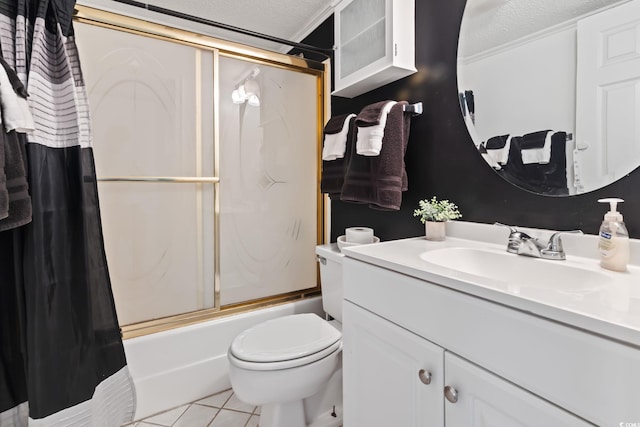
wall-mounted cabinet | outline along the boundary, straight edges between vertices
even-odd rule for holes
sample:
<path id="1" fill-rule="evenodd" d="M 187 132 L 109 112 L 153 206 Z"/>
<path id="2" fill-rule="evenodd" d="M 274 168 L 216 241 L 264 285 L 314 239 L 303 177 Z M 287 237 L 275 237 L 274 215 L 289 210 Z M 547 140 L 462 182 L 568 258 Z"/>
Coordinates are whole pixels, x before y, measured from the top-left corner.
<path id="1" fill-rule="evenodd" d="M 415 0 L 344 0 L 335 8 L 335 88 L 333 95 L 351 98 L 389 83 L 416 72 L 415 63 Z"/>

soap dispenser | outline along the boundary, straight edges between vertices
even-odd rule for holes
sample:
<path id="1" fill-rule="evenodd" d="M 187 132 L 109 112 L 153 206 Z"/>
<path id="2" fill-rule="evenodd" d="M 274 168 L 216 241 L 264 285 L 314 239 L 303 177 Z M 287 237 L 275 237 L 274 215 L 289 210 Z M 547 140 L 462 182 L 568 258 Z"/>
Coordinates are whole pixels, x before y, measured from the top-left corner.
<path id="1" fill-rule="evenodd" d="M 615 198 L 607 198 L 598 200 L 599 203 L 610 203 L 610 210 L 605 215 L 599 231 L 599 240 L 598 247 L 601 259 L 600 264 L 603 268 L 615 271 L 627 271 L 627 265 L 630 255 L 628 232 L 623 221 L 623 217 L 621 213 L 617 212 L 617 204 L 625 201 L 623 199 Z"/>

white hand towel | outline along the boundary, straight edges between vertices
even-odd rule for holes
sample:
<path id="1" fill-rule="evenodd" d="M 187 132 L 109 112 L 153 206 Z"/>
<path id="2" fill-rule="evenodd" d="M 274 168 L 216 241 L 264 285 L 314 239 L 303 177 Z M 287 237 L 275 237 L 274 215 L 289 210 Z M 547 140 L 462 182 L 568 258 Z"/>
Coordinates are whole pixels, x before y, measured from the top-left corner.
<path id="1" fill-rule="evenodd" d="M 554 131 L 548 131 L 545 137 L 544 145 L 542 148 L 526 149 L 522 149 L 521 152 L 523 164 L 533 164 L 531 163 L 548 164 L 551 156 L 551 141 Z"/>
<path id="2" fill-rule="evenodd" d="M 355 114 L 351 114 L 346 117 L 341 132 L 334 134 L 325 134 L 322 155 L 322 159 L 326 161 L 331 161 L 344 157 L 346 148 L 347 136 L 348 136 L 349 124 L 352 118 L 356 116 Z"/>
<path id="3" fill-rule="evenodd" d="M 0 66 L 0 107 L 2 111 L 2 115 L 6 132 L 13 130 L 17 132 L 24 133 L 31 132 L 36 128 L 27 102 L 27 100 L 17 95 L 14 90 L 4 68 Z"/>
<path id="4" fill-rule="evenodd" d="M 488 156 L 496 163 L 503 165 L 507 164 L 508 160 L 509 153 L 511 141 L 512 137 L 509 135 L 505 143 L 504 147 L 497 149 L 486 149 Z"/>
<path id="5" fill-rule="evenodd" d="M 489 165 L 496 170 L 501 170 L 502 168 L 500 164 L 494 160 L 494 158 L 488 152 L 485 152 L 481 153 L 482 156 Z"/>
<path id="6" fill-rule="evenodd" d="M 379 156 L 382 146 L 382 142 L 388 114 L 391 109 L 396 103 L 395 101 L 391 101 L 385 104 L 381 112 L 379 123 L 378 125 L 363 127 L 357 127 L 356 152 L 357 154 L 365 156 Z"/>

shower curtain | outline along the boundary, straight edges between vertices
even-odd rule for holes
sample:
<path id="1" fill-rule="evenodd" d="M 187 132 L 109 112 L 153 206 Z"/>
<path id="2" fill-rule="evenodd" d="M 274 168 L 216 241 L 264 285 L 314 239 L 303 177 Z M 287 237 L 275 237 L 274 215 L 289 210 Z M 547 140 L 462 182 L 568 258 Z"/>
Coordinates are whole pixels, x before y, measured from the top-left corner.
<path id="1" fill-rule="evenodd" d="M 113 300 L 103 244 L 87 100 L 73 35 L 72 17 L 75 0 L 0 0 L 0 53 L 25 86 L 28 93 L 28 104 L 35 123 L 34 130 L 21 136 L 32 207 L 32 222 L 0 233 L 0 427 L 25 426 L 93 426 L 115 427 L 132 420 L 135 404 L 135 394 L 127 366 Z"/>

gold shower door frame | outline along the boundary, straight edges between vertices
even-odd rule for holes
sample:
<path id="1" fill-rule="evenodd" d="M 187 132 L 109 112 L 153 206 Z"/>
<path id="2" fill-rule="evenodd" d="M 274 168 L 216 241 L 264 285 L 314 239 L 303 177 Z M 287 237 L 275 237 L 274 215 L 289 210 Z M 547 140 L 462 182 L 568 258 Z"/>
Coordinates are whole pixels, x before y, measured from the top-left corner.
<path id="1" fill-rule="evenodd" d="M 213 79 L 214 97 L 213 102 L 214 154 L 213 177 L 121 176 L 99 177 L 100 182 L 161 182 L 179 185 L 183 183 L 214 184 L 214 217 L 213 221 L 214 235 L 214 280 L 214 307 L 137 323 L 121 326 L 123 338 L 131 338 L 180 327 L 220 317 L 319 295 L 320 289 L 319 271 L 316 273 L 316 287 L 225 306 L 220 306 L 220 249 L 219 152 L 220 137 L 219 106 L 219 66 L 218 61 L 221 56 L 244 60 L 251 63 L 268 65 L 315 76 L 317 88 L 317 126 L 316 134 L 317 146 L 316 150 L 317 168 L 316 190 L 317 212 L 317 245 L 327 241 L 328 233 L 327 221 L 328 215 L 328 199 L 320 193 L 322 132 L 325 121 L 329 117 L 330 65 L 328 60 L 322 63 L 293 56 L 273 52 L 223 40 L 86 6 L 76 5 L 74 21 L 181 44 L 212 52 L 213 56 Z"/>

